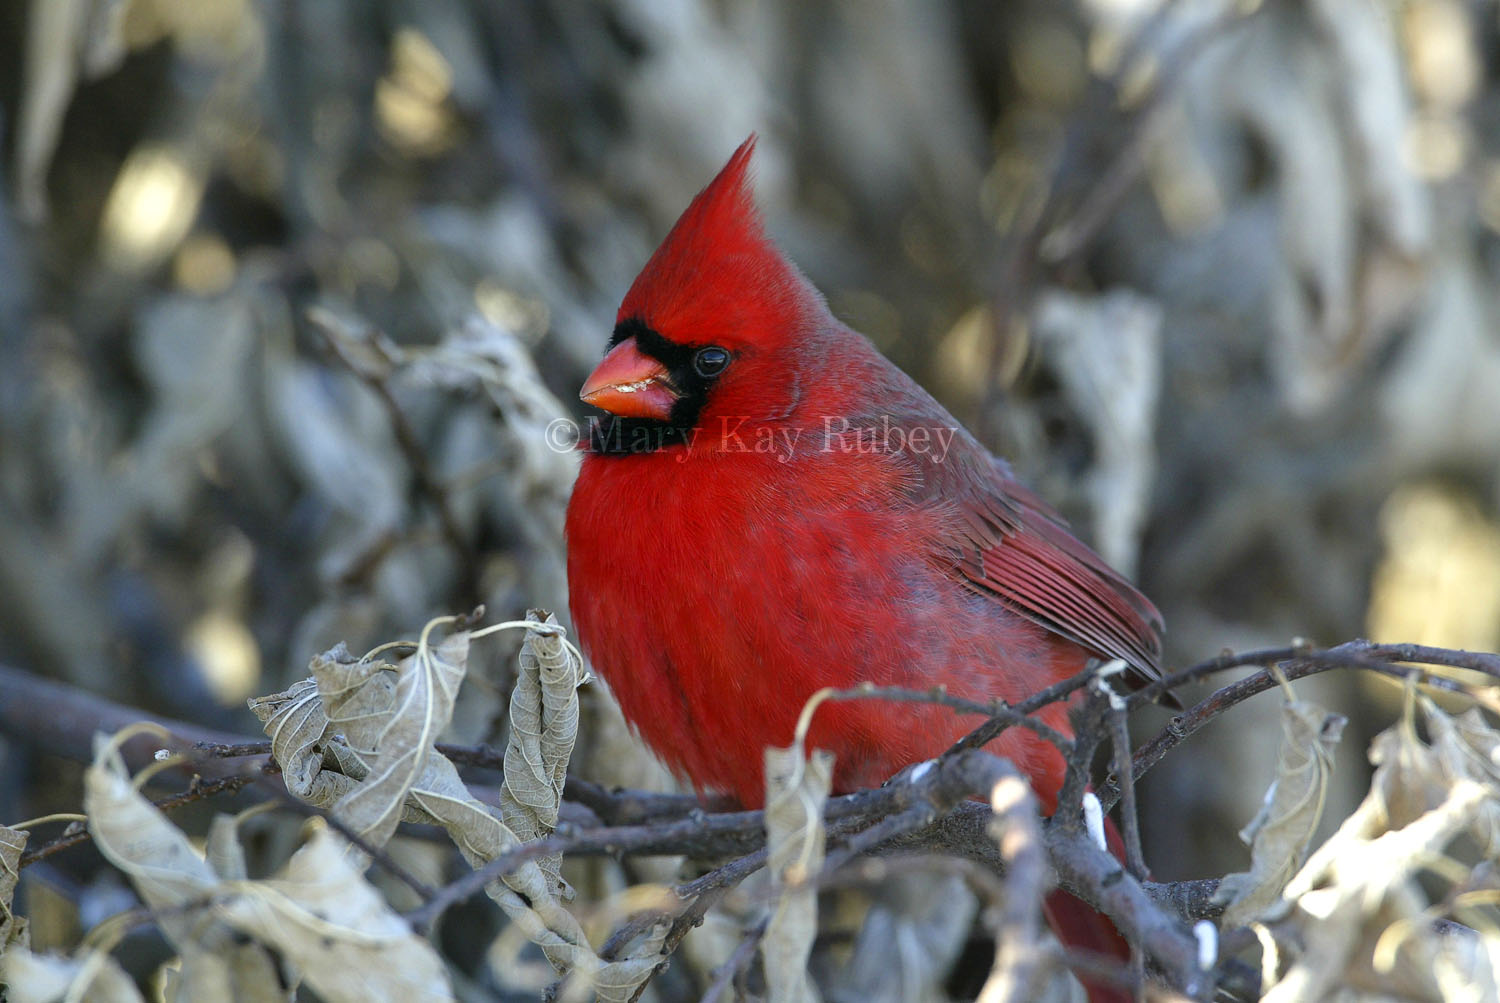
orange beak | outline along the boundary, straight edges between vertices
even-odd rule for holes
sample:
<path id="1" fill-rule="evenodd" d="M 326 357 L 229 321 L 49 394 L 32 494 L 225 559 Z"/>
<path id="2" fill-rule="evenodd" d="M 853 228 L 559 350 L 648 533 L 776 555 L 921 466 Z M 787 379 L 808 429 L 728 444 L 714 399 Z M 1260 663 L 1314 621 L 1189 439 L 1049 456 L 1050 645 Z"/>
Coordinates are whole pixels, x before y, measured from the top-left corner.
<path id="1" fill-rule="evenodd" d="M 662 364 L 639 351 L 634 338 L 627 338 L 610 351 L 587 379 L 580 392 L 580 399 L 586 403 L 622 417 L 667 419 L 679 396 Z"/>

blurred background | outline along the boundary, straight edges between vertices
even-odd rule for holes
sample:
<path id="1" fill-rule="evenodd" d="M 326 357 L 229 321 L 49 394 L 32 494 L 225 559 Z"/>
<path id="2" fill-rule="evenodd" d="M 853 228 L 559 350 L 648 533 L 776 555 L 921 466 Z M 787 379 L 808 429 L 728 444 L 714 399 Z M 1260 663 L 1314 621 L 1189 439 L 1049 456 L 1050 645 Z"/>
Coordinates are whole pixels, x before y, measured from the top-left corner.
<path id="1" fill-rule="evenodd" d="M 1328 645 L 1357 637 L 1495 650 L 1500 637 L 1500 11 L 1480 0 L 1019 0 L 737 2 L 733 0 L 7 0 L 0 21 L 0 661 L 122 701 L 219 728 L 257 734 L 243 701 L 304 676 L 308 657 L 341 639 L 360 651 L 483 601 L 495 620 L 567 605 L 560 524 L 576 463 L 544 435 L 549 420 L 581 414 L 575 392 L 607 340 L 618 299 L 681 209 L 747 135 L 758 131 L 757 188 L 772 232 L 846 320 L 929 388 L 1154 598 L 1166 616 L 1169 666 L 1303 636 Z M 1147 858 L 1162 879 L 1216 876 L 1246 863 L 1233 833 L 1250 818 L 1274 772 L 1278 702 L 1267 696 L 1204 731 L 1143 781 Z M 1326 676 L 1298 688 L 1350 716 L 1329 811 L 1335 823 L 1366 790 L 1366 743 L 1395 716 L 1400 693 L 1368 678 Z M 76 768 L 0 737 L 0 817 L 77 809 Z M 574 772 L 607 784 L 668 785 L 594 688 Z M 502 740 L 512 649 L 494 643 L 460 706 L 455 741 Z M 83 887 L 98 859 L 84 851 L 46 863 L 56 887 Z M 1167 714 L 1145 711 L 1134 732 L 1147 738 Z"/>

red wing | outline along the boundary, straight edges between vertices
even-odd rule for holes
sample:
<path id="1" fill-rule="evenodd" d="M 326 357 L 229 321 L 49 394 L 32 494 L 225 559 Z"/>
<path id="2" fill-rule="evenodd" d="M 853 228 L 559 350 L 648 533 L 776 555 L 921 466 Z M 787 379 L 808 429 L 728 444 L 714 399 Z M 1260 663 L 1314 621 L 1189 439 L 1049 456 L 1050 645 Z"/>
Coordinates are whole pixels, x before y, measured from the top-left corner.
<path id="1" fill-rule="evenodd" d="M 939 544 L 943 552 L 938 555 L 966 585 L 983 594 L 991 595 L 1025 617 L 1103 657 L 1123 659 L 1131 668 L 1130 678 L 1137 686 L 1160 677 L 1162 619 L 1154 604 L 1070 532 L 1065 522 L 1034 494 L 1014 480 L 1002 463 L 991 460 L 986 471 L 961 462 L 947 470 L 928 468 L 944 486 L 928 481 L 928 489 L 940 491 L 942 499 L 959 507 L 957 527 Z"/>

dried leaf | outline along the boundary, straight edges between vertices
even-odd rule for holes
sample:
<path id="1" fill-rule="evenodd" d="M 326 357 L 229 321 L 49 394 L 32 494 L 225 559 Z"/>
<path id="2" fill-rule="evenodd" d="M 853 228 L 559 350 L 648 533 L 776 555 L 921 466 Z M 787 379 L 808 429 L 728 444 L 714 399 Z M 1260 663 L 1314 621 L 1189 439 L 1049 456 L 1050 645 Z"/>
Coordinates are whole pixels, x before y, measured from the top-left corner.
<path id="1" fill-rule="evenodd" d="M 405 514 L 401 503 L 409 470 L 391 438 L 390 420 L 373 393 L 353 379 L 332 383 L 322 368 L 297 361 L 273 360 L 268 380 L 269 416 L 275 421 L 289 461 L 295 465 L 301 480 L 339 512 L 338 541 L 324 547 L 316 562 L 325 581 L 334 581 L 400 528 Z"/>
<path id="2" fill-rule="evenodd" d="M 1412 114 L 1401 67 L 1402 54 L 1390 18 L 1356 0 L 1313 0 L 1306 8 L 1320 38 L 1329 48 L 1344 107 L 1343 123 L 1349 135 L 1353 161 L 1360 165 L 1354 175 L 1360 187 L 1366 215 L 1396 250 L 1414 256 L 1422 252 L 1430 239 L 1431 212 L 1426 191 L 1403 158 L 1387 156 L 1388 151 L 1400 146 Z"/>
<path id="3" fill-rule="evenodd" d="M 1448 907 L 1432 899 L 1424 882 L 1453 869 L 1434 868 L 1457 837 L 1465 834 L 1480 842 L 1491 838 L 1500 817 L 1500 779 L 1486 752 L 1500 743 L 1500 735 L 1475 713 L 1456 720 L 1411 690 L 1404 720 L 1375 738 L 1370 756 L 1377 766 L 1369 794 L 1357 809 L 1287 885 L 1282 896 L 1291 906 L 1285 917 L 1261 931 L 1269 963 L 1285 972 L 1267 971 L 1265 1000 L 1274 1003 L 1328 999 L 1344 987 L 1373 985 L 1403 999 L 1450 999 L 1443 986 L 1464 986 L 1459 998 L 1492 999 L 1500 985 L 1500 941 L 1489 935 L 1466 940 L 1464 932 L 1440 933 L 1432 921 Z M 1419 708 L 1433 742 L 1421 742 L 1415 719 Z"/>
<path id="4" fill-rule="evenodd" d="M 770 872 L 779 896 L 762 944 L 770 1003 L 814 1003 L 821 998 L 808 972 L 808 961 L 818 927 L 816 878 L 824 862 L 826 835 L 821 818 L 831 784 L 833 756 L 820 749 L 805 759 L 800 744 L 787 749 L 768 748 L 765 753 L 765 772 L 767 785 L 766 820 Z"/>
<path id="5" fill-rule="evenodd" d="M 1307 700 L 1287 700 L 1282 711 L 1283 734 L 1276 777 L 1267 792 L 1261 811 L 1238 835 L 1253 847 L 1250 871 L 1227 875 L 1220 883 L 1214 900 L 1227 903 L 1221 923 L 1226 927 L 1243 926 L 1262 915 L 1280 900 L 1282 890 L 1301 865 L 1322 818 L 1333 762 L 1332 756 L 1348 720 Z"/>
<path id="6" fill-rule="evenodd" d="M 1429 732 L 1432 747 L 1444 771 L 1454 783 L 1460 778 L 1469 779 L 1493 792 L 1500 791 L 1500 734 L 1490 728 L 1477 708 L 1473 708 L 1454 719 L 1424 700 L 1425 719 Z M 1485 856 L 1492 859 L 1500 854 L 1500 805 L 1491 804 L 1475 815 L 1469 830 L 1479 842 Z"/>
<path id="7" fill-rule="evenodd" d="M 1424 901 L 1415 884 L 1415 875 L 1459 834 L 1489 795 L 1470 781 L 1459 781 L 1441 805 L 1405 826 L 1368 841 L 1331 839 L 1287 887 L 1283 896 L 1297 905 L 1281 932 L 1283 952 L 1294 959 L 1286 973 L 1262 998 L 1269 1003 L 1322 1000 L 1337 986 L 1352 984 L 1384 984 L 1401 997 L 1430 998 L 1435 997 L 1433 952 L 1440 942 L 1423 910 Z M 1386 931 L 1398 927 L 1409 932 L 1400 948 L 1400 964 L 1387 971 L 1371 971 L 1372 950 Z M 1298 948 L 1294 953 L 1285 938 L 1294 929 Z"/>
<path id="8" fill-rule="evenodd" d="M 98 951 L 85 952 L 78 958 L 35 954 L 25 947 L 15 946 L 0 959 L 0 985 L 5 986 L 9 1003 L 59 1003 L 79 999 L 86 1003 L 145 1003 L 133 981 L 108 954 Z"/>
<path id="9" fill-rule="evenodd" d="M 324 769 L 325 762 L 332 757 L 329 727 L 315 679 L 308 678 L 299 681 L 286 691 L 248 700 L 249 707 L 262 722 L 266 733 L 271 738 L 273 755 L 282 766 L 284 781 L 289 791 L 303 800 L 320 807 L 329 807 L 353 787 L 354 779 Z M 345 646 L 341 644 L 314 659 L 352 660 Z M 350 754 L 348 766 L 358 765 Z"/>
<path id="10" fill-rule="evenodd" d="M 60 135 L 64 118 L 79 79 L 101 75 L 117 67 L 126 53 L 121 30 L 124 14 L 130 5 L 122 0 L 42 0 L 32 3 L 25 64 L 26 75 L 16 147 L 18 202 L 23 217 L 37 223 L 46 217 L 46 182 L 47 172 Z"/>
<path id="11" fill-rule="evenodd" d="M 512 703 L 512 736 L 507 749 L 499 820 L 463 790 L 454 771 L 441 790 L 425 781 L 414 800 L 446 825 L 464 853 L 476 867 L 521 840 L 547 836 L 555 824 L 562 786 L 576 736 L 578 713 L 576 690 L 582 679 L 582 667 L 558 635 L 529 630 L 520 655 L 520 670 Z M 578 921 L 562 904 L 559 895 L 566 890 L 558 874 L 558 857 L 531 861 L 487 887 L 487 892 L 567 980 L 564 995 L 591 989 L 604 1003 L 625 1003 L 661 962 L 659 951 L 670 924 L 658 923 L 621 958 L 607 963 L 596 955 Z M 556 624 L 554 616 L 534 609 L 530 618 Z M 505 822 L 512 819 L 520 829 L 514 832 Z M 452 765 L 441 759 L 445 775 Z"/>
<path id="12" fill-rule="evenodd" d="M 1069 401 L 1088 422 L 1096 444 L 1097 464 L 1089 478 L 1096 523 L 1094 538 L 1109 563 L 1130 575 L 1138 557 L 1154 479 L 1156 418 L 1162 374 L 1161 337 L 1163 310 L 1156 302 L 1123 288 L 1089 298 L 1051 289 L 1039 298 L 1033 317 L 1037 340 L 1051 355 Z"/>
<path id="13" fill-rule="evenodd" d="M 156 299 L 140 311 L 138 336 L 132 342 L 135 362 L 149 392 L 150 407 L 132 446 L 134 461 L 127 485 L 132 509 L 150 513 L 151 518 L 173 526 L 195 514 L 201 476 L 195 460 L 238 421 L 242 421 L 248 397 L 244 376 L 257 342 L 252 304 L 239 296 L 212 300 L 183 295 Z"/>
<path id="14" fill-rule="evenodd" d="M 221 883 L 208 862 L 193 849 L 186 836 L 135 789 L 119 751 L 119 742 L 100 736 L 96 741 L 96 761 L 86 770 L 84 803 L 91 834 L 99 851 L 128 877 L 147 906 L 157 913 L 158 925 L 181 956 L 181 969 L 174 979 L 172 999 L 187 1002 L 205 999 L 238 999 L 251 995 L 235 981 L 231 960 L 253 972 L 264 972 L 271 964 L 258 947 L 237 944 L 232 932 L 217 918 L 212 906 Z"/>
<path id="15" fill-rule="evenodd" d="M 309 800 L 339 792 L 331 810 L 376 845 L 384 843 L 400 818 L 443 826 L 469 863 L 477 868 L 526 841 L 549 834 L 555 824 L 568 762 L 576 737 L 581 666 L 558 634 L 529 631 L 522 650 L 512 738 L 507 753 L 500 808 L 483 805 L 467 790 L 452 763 L 431 745 L 449 719 L 467 661 L 469 633 L 457 631 L 435 647 L 427 642 L 435 620 L 425 630 L 417 652 L 397 665 L 353 658 L 342 645 L 312 660 L 314 677 L 281 694 L 250 701 L 272 739 L 277 758 L 288 764 L 288 787 Z M 659 951 L 668 926 L 661 923 L 637 943 L 629 956 L 607 963 L 594 952 L 579 921 L 562 905 L 558 859 L 529 860 L 485 889 L 571 985 L 590 988 L 606 1003 L 627 1001 L 660 962 Z M 506 820 L 514 820 L 523 832 L 514 831 Z"/>
<path id="16" fill-rule="evenodd" d="M 29 837 L 29 832 L 0 825 L 0 956 L 4 955 L 8 947 L 15 942 L 24 947 L 28 942 L 26 918 L 15 916 L 13 909 L 13 898 L 19 875 L 20 859 Z"/>
<path id="17" fill-rule="evenodd" d="M 1415 697 L 1401 723 L 1378 736 L 1372 744 L 1371 761 L 1377 766 L 1370 795 L 1355 814 L 1370 834 L 1406 826 L 1444 803 L 1456 781 L 1468 779 L 1492 791 L 1500 791 L 1500 777 L 1488 755 L 1500 738 L 1474 710 L 1454 720 L 1425 698 Z M 1500 805 L 1485 805 L 1473 821 L 1473 834 L 1491 849 L 1500 820 Z M 1419 708 L 1433 741 L 1425 744 L 1417 734 L 1415 713 Z"/>
<path id="18" fill-rule="evenodd" d="M 315 822 L 308 842 L 293 855 L 278 877 L 261 881 L 226 882 L 225 889 L 234 893 L 224 901 L 218 912 L 234 927 L 275 948 L 297 967 L 319 996 L 333 1003 L 384 1000 L 452 1000 L 445 966 L 430 943 L 415 934 L 349 862 L 346 843 L 322 822 Z"/>
<path id="19" fill-rule="evenodd" d="M 174 907 L 200 902 L 206 905 L 219 880 L 204 859 L 195 851 L 184 834 L 134 788 L 117 741 L 101 735 L 96 738 L 96 758 L 85 772 L 84 805 L 91 837 L 101 854 L 127 875 L 147 906 L 164 914 L 160 925 L 179 950 L 202 942 L 212 920 L 205 910 L 190 912 L 174 911 Z"/>
<path id="20" fill-rule="evenodd" d="M 467 668 L 469 636 L 465 630 L 452 633 L 436 646 L 429 643 L 431 624 L 424 631 L 416 652 L 402 661 L 393 674 L 370 664 L 315 660 L 313 667 L 331 728 L 337 730 L 368 772 L 360 784 L 333 806 L 334 813 L 373 845 L 382 846 L 396 829 L 408 793 L 422 774 L 433 744 L 452 716 L 453 703 Z"/>
<path id="21" fill-rule="evenodd" d="M 521 840 L 531 840 L 550 834 L 556 826 L 568 766 L 576 740 L 579 718 L 578 690 L 582 668 L 564 644 L 562 636 L 528 631 L 519 656 L 520 669 L 510 702 L 510 734 L 504 761 L 505 788 L 501 803 L 503 820 Z M 560 888 L 560 854 L 541 859 L 539 865 Z M 528 616 L 538 620 L 542 611 L 532 610 Z M 556 617 L 546 613 L 546 622 L 556 625 Z"/>
<path id="22" fill-rule="evenodd" d="M 414 653 L 396 665 L 379 660 L 355 659 L 342 643 L 311 660 L 312 678 L 300 681 L 285 692 L 250 700 L 250 707 L 262 721 L 278 761 L 284 764 L 288 789 L 305 800 L 329 809 L 370 843 L 381 847 L 389 838 L 398 822 L 416 810 L 406 797 L 427 770 L 433 743 L 447 724 L 467 666 L 469 633 L 456 630 L 434 646 L 430 641 L 431 630 L 453 618 L 441 618 L 428 623 Z"/>
<path id="23" fill-rule="evenodd" d="M 626 957 L 610 962 L 602 961 L 590 946 L 584 929 L 558 898 L 556 880 L 535 861 L 528 861 L 501 879 L 490 883 L 485 889 L 529 940 L 539 946 L 555 969 L 568 977 L 570 986 L 591 987 L 604 1003 L 624 1003 L 660 963 L 659 950 L 669 925 L 660 923 Z M 522 842 L 497 816 L 498 811 L 475 800 L 463 785 L 450 761 L 436 753 L 429 757 L 428 771 L 412 792 L 413 801 L 430 820 L 445 827 L 467 860 L 476 868 Z"/>
<path id="24" fill-rule="evenodd" d="M 215 958 L 224 964 L 236 1003 L 292 1003 L 296 997 L 296 985 L 285 986 L 277 961 L 260 942 L 236 940 Z M 248 881 L 248 871 L 238 829 L 240 817 L 217 813 L 211 822 L 205 848 L 205 859 L 222 881 Z M 184 971 L 168 972 L 168 999 L 193 1000 L 188 987 L 191 983 L 184 958 Z"/>
<path id="25" fill-rule="evenodd" d="M 1233 220 L 1251 207 L 1243 178 L 1226 169 L 1231 136 L 1249 132 L 1270 162 L 1277 233 L 1274 248 L 1247 229 L 1236 243 L 1242 260 L 1257 260 L 1264 274 L 1225 284 L 1226 301 L 1246 285 L 1264 283 L 1261 322 L 1267 329 L 1264 360 L 1288 408 L 1305 415 L 1325 409 L 1361 370 L 1360 364 L 1391 339 L 1420 290 L 1419 271 L 1411 264 L 1429 248 L 1431 223 L 1428 193 L 1405 159 L 1384 154 L 1404 142 L 1416 118 L 1402 82 L 1402 53 L 1392 20 L 1383 9 L 1355 0 L 1318 0 L 1307 4 L 1266 4 L 1192 64 L 1181 92 L 1206 164 L 1218 165 L 1219 194 Z M 1201 14 L 1202 4 L 1183 5 L 1165 16 L 1180 28 Z M 1181 33 L 1167 28 L 1159 37 L 1177 40 Z"/>
<path id="26" fill-rule="evenodd" d="M 1433 463 L 1463 461 L 1469 457 L 1487 455 L 1494 445 L 1493 429 L 1500 427 L 1500 397 L 1491 390 L 1500 383 L 1500 344 L 1491 336 L 1494 328 L 1493 284 L 1488 273 L 1462 255 L 1448 254 L 1433 263 L 1424 302 L 1409 335 L 1405 337 L 1374 403 L 1380 412 L 1382 438 L 1390 443 L 1388 452 L 1395 469 L 1430 470 Z M 1422 407 L 1438 391 L 1447 404 L 1442 410 Z"/>
<path id="27" fill-rule="evenodd" d="M 563 503 L 577 474 L 578 454 L 566 443 L 558 442 L 554 423 L 571 413 L 548 389 L 528 348 L 515 333 L 471 314 L 461 327 L 448 331 L 436 349 L 408 354 L 406 361 L 413 376 L 450 388 L 476 384 L 506 420 L 494 431 L 503 436 L 515 458 L 512 489 L 522 498 L 549 497 L 558 504 L 546 506 L 538 513 L 560 536 Z"/>
<path id="28" fill-rule="evenodd" d="M 205 842 L 205 860 L 221 880 L 244 880 L 248 878 L 248 871 L 243 848 L 238 836 L 238 818 L 218 813 L 211 822 L 208 835 Z"/>
<path id="29" fill-rule="evenodd" d="M 237 1003 L 294 1003 L 298 999 L 296 985 L 284 986 L 286 979 L 270 952 L 258 942 L 233 943 L 226 950 L 207 959 L 213 971 L 223 968 L 223 977 L 231 987 L 229 999 Z M 204 965 L 204 955 L 194 953 L 191 963 L 185 955 L 176 969 L 163 969 L 165 999 L 190 1003 L 208 998 L 202 995 L 205 977 L 194 970 Z"/>
<path id="30" fill-rule="evenodd" d="M 1500 937 L 1489 931 L 1487 936 L 1464 935 L 1456 931 L 1452 934 L 1435 936 L 1433 974 L 1443 1000 L 1494 1000 L 1500 998 Z"/>

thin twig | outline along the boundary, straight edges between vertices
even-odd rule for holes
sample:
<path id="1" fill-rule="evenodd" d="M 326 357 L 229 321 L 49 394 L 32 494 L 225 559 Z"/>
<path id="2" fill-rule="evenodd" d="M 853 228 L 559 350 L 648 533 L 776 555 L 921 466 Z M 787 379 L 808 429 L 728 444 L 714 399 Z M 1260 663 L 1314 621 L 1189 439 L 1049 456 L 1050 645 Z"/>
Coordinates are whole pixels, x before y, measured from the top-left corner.
<path id="1" fill-rule="evenodd" d="M 674 855 L 697 852 L 704 856 L 753 850 L 763 838 L 763 815 L 759 811 L 711 815 L 701 814 L 663 823 L 560 832 L 517 845 L 491 859 L 485 865 L 444 886 L 405 918 L 418 930 L 427 930 L 445 910 L 483 891 L 486 886 L 528 862 L 557 853 L 581 855 Z"/>
<path id="2" fill-rule="evenodd" d="M 152 801 L 153 806 L 162 811 L 171 811 L 188 804 L 224 794 L 231 794 L 237 792 L 260 778 L 263 773 L 236 775 L 205 781 L 195 778 L 185 791 Z M 20 859 L 19 866 L 24 868 L 47 858 L 54 854 L 89 841 L 92 837 L 89 829 L 75 822 L 67 828 L 63 834 L 26 852 Z M 262 772 L 280 772 L 270 769 L 268 764 Z"/>
<path id="3" fill-rule="evenodd" d="M 1015 726 L 1025 727 L 1065 753 L 1071 749 L 1073 743 L 1065 735 L 1043 722 L 1029 715 L 1036 709 L 1021 709 L 1032 702 L 1012 707 L 999 699 L 983 702 L 969 699 L 950 694 L 944 687 L 934 687 L 926 690 L 894 686 L 878 686 L 867 682 L 854 687 L 828 691 L 823 694 L 822 699 L 829 702 L 869 699 L 878 699 L 887 701 L 932 704 L 945 707 L 961 713 L 982 715 L 989 719 L 986 724 L 995 723 L 1000 725 L 1000 730 Z M 964 744 L 967 738 L 953 748 L 978 746 Z"/>
<path id="4" fill-rule="evenodd" d="M 748 970 L 767 928 L 768 920 L 764 919 L 746 928 L 740 942 L 725 962 L 713 970 L 711 981 L 699 1003 L 718 1003 L 731 988 L 734 982 Z"/>
<path id="5" fill-rule="evenodd" d="M 1089 785 L 1092 762 L 1103 728 L 1103 723 L 1108 710 L 1107 700 L 1097 694 L 1092 694 L 1075 718 L 1075 741 L 1066 758 L 1066 768 L 1061 788 L 1057 791 L 1053 817 L 1054 823 L 1081 828 L 1083 824 L 1083 796 Z"/>
<path id="6" fill-rule="evenodd" d="M 633 825 L 678 818 L 695 813 L 734 811 L 737 806 L 728 798 L 717 796 L 701 796 L 662 793 L 618 788 L 611 789 L 569 774 L 565 781 L 564 797 L 593 811 L 596 816 L 609 825 Z M 453 758 L 452 747 L 440 745 L 438 749 Z"/>
<path id="7" fill-rule="evenodd" d="M 1120 817 L 1127 867 L 1138 880 L 1146 880 L 1148 873 L 1144 860 L 1140 832 L 1140 826 L 1133 769 L 1133 760 L 1126 714 L 1123 703 L 1117 707 L 1112 699 L 1106 717 L 1111 737 L 1113 769 L 1120 782 L 1122 795 Z M 1101 680 L 1100 685 L 1109 685 Z"/>
<path id="8" fill-rule="evenodd" d="M 631 1003 L 638 1001 L 655 975 L 660 972 L 687 934 L 702 923 L 709 910 L 732 888 L 767 864 L 768 852 L 763 848 L 728 863 L 696 880 L 675 889 L 680 897 L 691 900 L 687 908 L 676 917 L 663 943 L 661 951 L 663 961 L 637 988 L 631 999 Z"/>
<path id="9" fill-rule="evenodd" d="M 1226 650 L 1217 656 L 1200 662 L 1186 669 L 1163 676 L 1129 695 L 1126 699 L 1128 707 L 1132 709 L 1151 702 L 1164 693 L 1214 674 L 1236 668 L 1248 666 L 1264 666 L 1281 662 L 1302 655 L 1309 654 L 1313 650 L 1308 646 L 1284 646 L 1239 653 Z"/>
<path id="10" fill-rule="evenodd" d="M 332 829 L 366 855 L 376 865 L 407 886 L 423 900 L 429 900 L 438 896 L 439 891 L 417 877 L 392 857 L 386 848 L 375 845 L 332 812 L 302 801 L 294 796 L 282 785 L 271 789 L 283 806 L 305 817 L 321 818 Z"/>
<path id="11" fill-rule="evenodd" d="M 1016 704 L 1001 707 L 990 718 L 950 747 L 947 753 L 955 753 L 967 749 L 981 748 L 1021 719 L 1026 719 L 1040 709 L 1069 697 L 1075 692 L 1086 685 L 1095 675 L 1095 669 L 1089 668 L 1047 687 Z"/>
<path id="12" fill-rule="evenodd" d="M 923 802 L 885 816 L 873 825 L 857 832 L 835 850 L 826 854 L 822 874 L 831 874 L 857 856 L 874 849 L 901 835 L 919 830 L 931 824 L 938 813 L 934 805 Z"/>
<path id="13" fill-rule="evenodd" d="M 270 740 L 235 743 L 225 743 L 202 741 L 195 743 L 193 748 L 195 754 L 204 758 L 220 759 L 225 758 L 237 758 L 271 754 L 272 750 Z"/>
<path id="14" fill-rule="evenodd" d="M 1261 650 L 1238 655 L 1227 653 L 1155 683 L 1132 696 L 1132 702 L 1156 686 L 1166 686 L 1248 664 L 1278 665 L 1288 681 L 1336 669 L 1353 669 L 1371 671 L 1401 679 L 1416 676 L 1426 685 L 1467 695 L 1495 709 L 1493 699 L 1457 681 L 1432 676 L 1428 670 L 1401 663 L 1416 661 L 1470 670 L 1500 679 L 1500 656 L 1411 645 L 1378 645 L 1365 641 L 1356 641 L 1321 651 L 1304 646 Z M 1279 685 L 1271 673 L 1262 671 L 1223 687 L 1171 720 L 1165 729 L 1136 751 L 1131 765 L 1136 780 L 1184 740 L 1239 703 Z M 1120 776 L 1111 774 L 1097 791 L 1104 810 L 1109 811 L 1123 796 Z"/>

